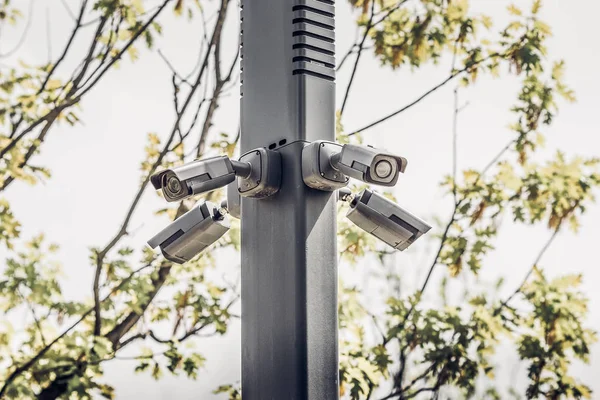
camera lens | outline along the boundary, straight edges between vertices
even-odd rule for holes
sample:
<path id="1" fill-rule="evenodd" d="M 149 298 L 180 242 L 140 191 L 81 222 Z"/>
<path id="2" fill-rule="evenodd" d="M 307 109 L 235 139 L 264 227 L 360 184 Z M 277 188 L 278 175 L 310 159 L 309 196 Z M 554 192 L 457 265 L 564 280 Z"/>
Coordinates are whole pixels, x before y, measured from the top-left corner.
<path id="1" fill-rule="evenodd" d="M 375 166 L 375 172 L 378 177 L 382 179 L 388 178 L 392 173 L 393 169 L 392 165 L 389 161 L 385 160 L 380 160 Z"/>
<path id="2" fill-rule="evenodd" d="M 173 193 L 178 193 L 181 189 L 181 184 L 179 180 L 174 176 L 169 176 L 167 182 L 167 186 L 169 191 Z"/>
<path id="3" fill-rule="evenodd" d="M 188 193 L 187 192 L 186 188 L 173 172 L 168 172 L 163 176 L 162 181 L 163 193 L 168 201 L 173 201 L 180 200 L 186 197 Z"/>

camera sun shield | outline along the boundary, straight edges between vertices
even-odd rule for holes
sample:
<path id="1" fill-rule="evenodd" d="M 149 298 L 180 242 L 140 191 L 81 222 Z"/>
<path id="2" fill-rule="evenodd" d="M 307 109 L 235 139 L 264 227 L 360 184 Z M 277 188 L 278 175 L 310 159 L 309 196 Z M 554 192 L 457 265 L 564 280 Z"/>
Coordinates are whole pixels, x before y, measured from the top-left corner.
<path id="1" fill-rule="evenodd" d="M 366 189 L 355 197 L 350 206 L 347 216 L 355 225 L 368 232 L 392 247 L 402 251 L 406 249 L 420 237 L 431 229 L 431 226 L 406 210 L 377 193 Z"/>

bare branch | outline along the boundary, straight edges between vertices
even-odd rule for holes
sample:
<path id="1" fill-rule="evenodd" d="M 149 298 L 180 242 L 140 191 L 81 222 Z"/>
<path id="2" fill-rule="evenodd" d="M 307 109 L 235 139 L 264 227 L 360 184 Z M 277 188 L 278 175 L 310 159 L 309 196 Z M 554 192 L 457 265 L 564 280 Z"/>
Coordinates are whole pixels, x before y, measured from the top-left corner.
<path id="1" fill-rule="evenodd" d="M 357 43 L 353 43 L 345 54 L 342 58 L 339 64 L 337 65 L 336 70 L 337 71 L 341 70 L 346 61 L 349 57 L 351 55 L 356 53 L 356 49 Z"/>
<path id="2" fill-rule="evenodd" d="M 238 50 L 225 78 L 221 78 L 220 53 L 220 36 L 215 45 L 214 57 L 215 59 L 215 85 L 201 132 L 196 155 L 198 158 L 204 153 L 206 140 L 213 121 L 214 115 L 219 105 L 219 101 L 225 84 L 231 80 L 239 55 L 239 45 L 237 46 Z"/>
<path id="3" fill-rule="evenodd" d="M 183 115 L 189 106 L 194 95 L 201 83 L 205 71 L 207 67 L 212 48 L 215 44 L 223 27 L 229 0 L 222 0 L 218 18 L 211 39 L 210 45 L 207 49 L 202 66 L 192 87 L 178 115 L 166 144 L 144 180 L 129 209 L 121 228 L 100 254 L 103 258 L 118 242 L 127 232 L 127 228 L 130 220 L 149 182 L 150 177 L 161 164 L 177 131 L 177 128 Z M 105 336 L 115 345 L 137 322 L 141 316 L 135 312 L 131 312 Z M 153 279 L 152 283 L 153 289 L 148 295 L 148 299 L 145 305 L 142 309 L 145 309 L 152 301 L 163 285 L 170 273 L 171 264 L 167 264 L 159 269 L 157 277 Z M 178 214 L 183 212 L 185 207 L 179 206 Z"/>
<path id="4" fill-rule="evenodd" d="M 430 89 L 413 101 L 399 109 L 357 130 L 351 132 L 346 136 L 352 136 L 365 131 L 390 119 L 409 109 L 419 103 L 430 95 L 450 82 L 457 77 L 470 70 L 474 67 L 493 58 L 501 57 L 505 54 L 494 53 L 477 61 L 473 62 L 461 69 L 450 74 L 447 78 Z"/>
<path id="5" fill-rule="evenodd" d="M 30 0 L 28 17 L 27 22 L 22 34 L 21 34 L 20 38 L 14 48 L 5 53 L 0 54 L 0 58 L 4 58 L 9 57 L 16 53 L 21 47 L 24 43 L 28 33 L 30 29 L 33 18 L 33 10 L 34 0 Z"/>
<path id="6" fill-rule="evenodd" d="M 350 78 L 345 93 L 344 98 L 341 109 L 340 114 L 343 114 L 350 92 L 353 83 L 358 67 L 366 40 L 369 34 L 371 29 L 374 16 L 374 10 L 376 1 L 372 1 L 371 4 L 370 17 L 368 22 L 363 36 L 361 41 L 358 46 L 357 55 Z"/>
<path id="7" fill-rule="evenodd" d="M 164 0 L 164 2 L 140 30 L 136 32 L 120 52 L 111 60 L 94 80 L 78 94 L 74 93 L 79 89 L 78 85 L 83 78 L 91 60 L 96 46 L 97 40 L 106 22 L 106 18 L 102 17 L 99 23 L 91 45 L 83 65 L 82 69 L 74 80 L 72 88 L 67 95 L 63 103 L 59 104 L 45 115 L 32 123 L 12 140 L 7 146 L 0 151 L 0 158 L 3 158 L 20 140 L 37 127 L 44 122 L 54 121 L 63 110 L 77 103 L 99 80 L 106 72 L 137 39 L 148 27 L 162 11 L 171 0 Z M 39 146 L 39 143 L 37 146 L 33 145 L 31 149 L 34 153 Z M 2 190 L 9 186 L 5 183 Z"/>
<path id="8" fill-rule="evenodd" d="M 77 76 L 73 80 L 73 84 L 71 89 L 67 95 L 69 97 L 78 90 L 79 86 L 87 71 L 95 55 L 95 50 L 100 40 L 97 40 L 101 37 L 105 25 L 108 20 L 108 16 L 102 16 L 99 21 L 93 38 L 90 45 L 82 67 L 80 71 Z"/>
<path id="9" fill-rule="evenodd" d="M 46 39 L 47 43 L 48 59 L 48 63 L 49 65 L 52 59 L 52 39 L 51 35 L 52 29 L 51 30 L 50 12 L 50 8 L 46 6 L 46 11 L 45 15 L 46 19 Z"/>
<path id="10" fill-rule="evenodd" d="M 69 6 L 66 2 L 66 0 L 60 0 L 63 6 L 70 17 L 75 21 L 76 21 L 76 18 Z"/>
<path id="11" fill-rule="evenodd" d="M 2 158 L 24 137 L 44 122 L 46 122 L 45 131 L 38 136 L 38 140 L 43 139 L 31 145 L 24 160 L 19 167 L 23 167 L 35 153 L 43 141 L 50 127 L 63 110 L 79 102 L 82 97 L 93 88 L 107 71 L 140 36 L 159 15 L 171 0 L 165 0 L 162 4 L 145 24 L 130 39 L 124 47 L 104 68 L 87 87 L 82 87 L 82 91 L 78 94 L 75 93 L 80 89 L 79 84 L 84 77 L 87 70 L 92 60 L 98 37 L 99 37 L 106 22 L 106 17 L 102 17 L 99 23 L 93 40 L 81 70 L 73 81 L 73 86 L 62 103 L 34 122 L 19 134 L 15 136 L 11 142 L 4 148 L 0 152 L 0 158 Z M 4 190 L 14 181 L 14 177 L 9 176 L 5 181 L 0 191 Z M 98 69 L 84 82 L 84 86 L 88 82 Z M 83 12 L 84 6 L 81 7 Z"/>
<path id="12" fill-rule="evenodd" d="M 85 94 L 95 86 L 98 82 L 104 75 L 123 55 L 137 40 L 148 28 L 162 12 L 168 3 L 173 0 L 164 0 L 163 2 L 141 28 L 133 34 L 129 41 L 126 44 L 105 66 L 99 73 L 97 77 L 86 87 L 82 87 L 82 91 L 78 96 L 82 96 Z"/>
<path id="13" fill-rule="evenodd" d="M 39 332 L 42 342 L 42 343 L 45 347 L 47 345 L 41 325 L 34 308 L 30 301 L 23 295 L 21 291 L 17 287 L 17 291 L 19 295 L 22 299 L 27 305 L 31 313 L 34 320 L 35 325 Z"/>
<path id="14" fill-rule="evenodd" d="M 56 107 L 45 115 L 34 122 L 30 125 L 18 135 L 16 135 L 10 143 L 4 148 L 0 152 L 0 160 L 25 136 L 36 128 L 41 124 L 45 122 L 54 121 L 63 110 L 78 102 L 80 99 L 80 97 L 76 97 L 67 101 Z M 0 190 L 4 190 L 8 186 L 5 181 L 4 186 Z"/>
<path id="15" fill-rule="evenodd" d="M 160 58 L 164 61 L 167 66 L 171 71 L 175 77 L 179 79 L 181 82 L 191 86 L 191 84 L 185 79 L 187 78 L 182 77 L 179 73 L 163 53 L 160 49 L 157 52 Z"/>
<path id="16" fill-rule="evenodd" d="M 539 264 L 539 263 L 558 235 L 563 222 L 562 219 L 557 226 L 536 257 L 536 258 L 519 286 L 517 288 L 507 299 L 503 301 L 499 307 L 499 310 L 507 306 L 510 301 L 521 291 L 526 284 L 534 270 Z"/>
<path id="17" fill-rule="evenodd" d="M 55 113 L 52 118 L 48 120 L 40 132 L 35 141 L 40 144 L 44 141 L 53 123 L 56 119 L 60 113 Z M 21 168 L 26 165 L 29 160 L 35 153 L 39 145 L 34 145 L 32 144 L 29 148 L 19 166 Z M 0 187 L 0 192 L 4 191 L 14 180 L 14 176 L 8 176 L 5 180 Z"/>

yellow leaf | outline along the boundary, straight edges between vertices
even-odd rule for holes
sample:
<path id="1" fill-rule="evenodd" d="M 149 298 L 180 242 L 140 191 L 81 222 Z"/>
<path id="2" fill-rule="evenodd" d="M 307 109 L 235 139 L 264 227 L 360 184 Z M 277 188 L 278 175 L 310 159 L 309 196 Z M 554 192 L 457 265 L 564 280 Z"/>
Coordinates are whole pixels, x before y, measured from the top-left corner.
<path id="1" fill-rule="evenodd" d="M 142 13 L 144 12 L 144 8 L 142 0 L 132 0 L 132 5 L 134 8 L 138 13 Z"/>
<path id="2" fill-rule="evenodd" d="M 154 145 L 156 145 L 160 144 L 160 139 L 156 133 L 149 133 L 148 136 L 149 142 Z"/>
<path id="3" fill-rule="evenodd" d="M 490 29 L 493 25 L 493 21 L 491 17 L 486 15 L 482 15 L 481 20 L 485 28 Z"/>
<path id="4" fill-rule="evenodd" d="M 501 163 L 499 167 L 499 171 L 497 175 L 497 179 L 507 188 L 513 191 L 517 191 L 521 186 L 522 182 L 520 178 L 516 174 L 512 166 L 508 163 Z"/>
<path id="5" fill-rule="evenodd" d="M 513 4 L 512 4 L 507 7 L 508 12 L 513 15 L 517 16 L 521 16 L 522 15 L 522 11 Z"/>
<path id="6" fill-rule="evenodd" d="M 552 33 L 551 27 L 547 24 L 539 20 L 536 20 L 534 23 L 534 27 L 544 34 L 547 35 L 551 35 Z"/>
<path id="7" fill-rule="evenodd" d="M 591 399 L 591 393 L 587 387 L 582 385 L 579 385 L 578 388 L 583 398 L 587 399 Z"/>
<path id="8" fill-rule="evenodd" d="M 576 287 L 582 284 L 582 274 L 571 274 L 569 275 L 562 276 L 555 279 L 551 282 L 551 285 L 559 289 L 566 289 Z"/>
<path id="9" fill-rule="evenodd" d="M 178 0 L 176 4 L 175 3 L 174 11 L 177 16 L 179 16 L 182 14 L 183 10 L 183 0 Z"/>
<path id="10" fill-rule="evenodd" d="M 463 175 L 465 182 L 471 184 L 475 182 L 476 182 L 480 175 L 478 171 L 470 170 L 465 170 L 464 172 L 463 170 Z"/>
<path id="11" fill-rule="evenodd" d="M 137 49 L 134 47 L 132 46 L 128 48 L 127 52 L 130 57 L 131 61 L 136 61 L 139 57 L 139 53 Z"/>
<path id="12" fill-rule="evenodd" d="M 554 63 L 552 69 L 552 78 L 555 80 L 560 80 L 564 77 L 565 64 L 564 60 L 560 60 L 560 61 Z"/>
<path id="13" fill-rule="evenodd" d="M 542 134 L 538 132 L 539 133 L 536 133 L 535 141 L 536 145 L 540 147 L 544 147 L 546 142 L 545 140 L 545 136 Z"/>
<path id="14" fill-rule="evenodd" d="M 450 2 L 446 13 L 450 20 L 458 20 L 462 18 L 467 14 L 469 6 L 469 0 L 455 0 Z"/>
<path id="15" fill-rule="evenodd" d="M 579 231 L 580 225 L 578 218 L 574 215 L 572 215 L 569 219 L 569 225 L 572 231 L 576 233 Z"/>

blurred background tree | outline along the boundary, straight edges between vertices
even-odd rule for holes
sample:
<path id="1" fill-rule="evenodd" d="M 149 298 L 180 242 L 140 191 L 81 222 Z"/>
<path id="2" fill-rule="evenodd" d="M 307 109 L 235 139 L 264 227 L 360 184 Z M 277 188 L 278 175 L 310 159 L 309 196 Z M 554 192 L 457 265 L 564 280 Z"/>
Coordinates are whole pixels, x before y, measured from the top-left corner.
<path id="1" fill-rule="evenodd" d="M 440 219 L 432 234 L 436 241 L 424 281 L 410 292 L 404 291 L 400 275 L 385 261 L 394 255 L 363 231 L 357 230 L 339 214 L 340 278 L 340 394 L 345 399 L 478 398 L 590 398 L 591 389 L 573 375 L 570 367 L 575 360 L 588 361 L 596 334 L 586 326 L 587 300 L 580 289 L 581 275 L 546 276 L 541 259 L 562 229 L 576 230 L 600 183 L 599 160 L 558 153 L 542 162 L 533 156 L 544 144 L 544 130 L 552 123 L 560 105 L 576 100 L 564 79 L 565 61 L 553 58 L 545 49 L 552 30 L 540 17 L 541 0 L 508 6 L 508 23 L 500 26 L 489 16 L 470 12 L 468 0 L 349 0 L 356 17 L 357 37 L 351 47 L 340 55 L 338 69 L 349 69 L 349 81 L 339 83 L 338 139 L 344 142 L 361 142 L 370 129 L 410 109 L 444 86 L 454 86 L 453 165 L 451 173 L 440 181 L 452 204 L 451 215 Z M 239 48 L 225 48 L 224 32 L 239 30 L 235 9 L 239 4 L 229 0 L 84 0 L 61 4 L 72 17 L 72 32 L 57 54 L 44 64 L 29 64 L 26 59 L 0 65 L 0 249 L 1 253 L 0 308 L 4 316 L 0 333 L 0 395 L 1 399 L 112 398 L 119 395 L 103 376 L 111 361 L 130 357 L 121 355 L 126 348 L 135 350 L 136 371 L 160 379 L 166 372 L 196 378 L 204 371 L 205 355 L 188 345 L 205 337 L 225 334 L 232 320 L 238 318 L 239 285 L 234 281 L 213 280 L 210 272 L 218 266 L 213 250 L 180 267 L 128 240 L 133 231 L 131 221 L 145 196 L 152 196 L 148 177 L 159 169 L 217 152 L 235 155 L 240 132 L 211 134 L 220 105 L 228 94 L 237 90 Z M 35 162 L 48 136 L 62 125 L 80 125 L 85 118 L 80 104 L 122 63 L 136 62 L 141 51 L 157 51 L 172 73 L 172 121 L 167 132 L 149 133 L 137 192 L 129 202 L 123 220 L 105 244 L 89 249 L 94 281 L 88 299 L 66 300 L 61 288 L 64 283 L 52 238 L 21 236 L 21 225 L 5 195 L 17 181 L 52 184 L 50 169 Z M 468 104 L 460 101 L 461 89 L 474 85 L 484 74 L 496 77 L 515 76 L 522 86 L 512 106 L 506 145 L 481 169 L 457 169 L 458 119 Z M 430 64 L 445 72 L 445 77 L 408 104 L 358 129 L 344 130 L 344 113 L 350 101 L 363 101 L 353 88 L 365 57 L 376 57 L 384 68 L 417 70 Z M 503 218 L 525 225 L 545 224 L 549 236 L 532 264 L 525 259 L 523 282 L 501 297 L 502 279 L 490 283 L 478 276 L 495 244 Z M 196 66 L 184 74 L 154 46 L 164 30 L 161 21 L 169 12 L 203 26 Z M 378 258 L 381 306 L 366 307 L 361 286 L 344 284 L 347 269 L 373 255 Z M 528 371 L 525 392 L 495 379 L 494 351 L 507 344 L 514 346 Z M 27 36 L 29 22 L 25 1 L 0 0 L 0 28 L 23 27 L 23 36 L 13 49 L 0 49 L 0 58 L 11 59 Z M 455 279 L 475 279 L 458 299 L 449 299 L 446 288 Z M 215 248 L 239 250 L 239 230 L 236 226 Z M 175 219 L 195 203 L 186 201 L 156 212 Z M 424 302 L 424 293 L 434 291 L 432 275 L 445 271 L 435 303 Z M 242 398 L 238 385 L 225 382 L 214 391 L 232 399 Z M 222 190 L 203 196 L 217 199 Z M 74 43 L 85 43 L 83 53 Z"/>

